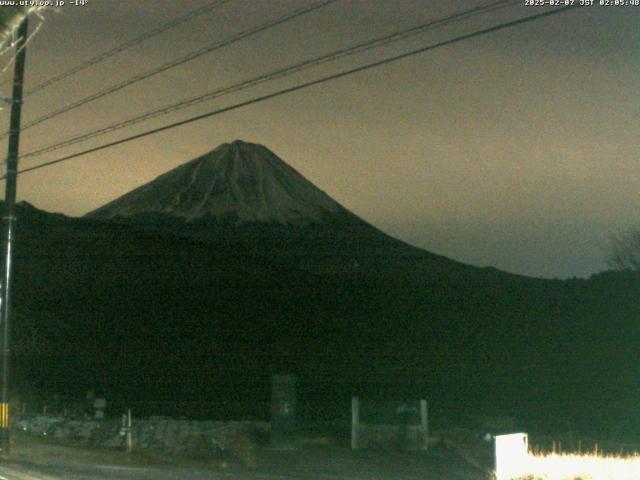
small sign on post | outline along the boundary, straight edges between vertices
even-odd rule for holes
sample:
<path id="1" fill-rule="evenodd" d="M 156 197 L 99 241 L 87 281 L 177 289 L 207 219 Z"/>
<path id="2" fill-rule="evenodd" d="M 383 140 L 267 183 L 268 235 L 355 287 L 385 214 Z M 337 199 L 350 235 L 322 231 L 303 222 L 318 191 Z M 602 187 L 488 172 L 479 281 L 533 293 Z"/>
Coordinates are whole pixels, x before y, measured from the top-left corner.
<path id="1" fill-rule="evenodd" d="M 95 398 L 94 403 L 93 401 L 93 406 L 95 410 L 95 418 L 98 419 L 103 419 L 104 417 L 104 412 L 106 405 L 106 399 L 104 398 Z"/>

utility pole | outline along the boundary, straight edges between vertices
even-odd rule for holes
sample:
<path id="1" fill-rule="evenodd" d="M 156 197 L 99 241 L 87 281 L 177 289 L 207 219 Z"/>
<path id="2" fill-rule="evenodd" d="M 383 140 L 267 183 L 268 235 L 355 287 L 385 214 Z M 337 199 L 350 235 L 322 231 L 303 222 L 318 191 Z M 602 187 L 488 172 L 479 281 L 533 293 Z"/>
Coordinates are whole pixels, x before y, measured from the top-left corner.
<path id="1" fill-rule="evenodd" d="M 6 167 L 5 208 L 5 218 L 6 224 L 4 249 L 4 272 L 1 280 L 2 284 L 0 304 L 1 313 L 0 322 L 0 358 L 1 362 L 0 409 L 0 453 L 8 454 L 10 449 L 9 374 L 10 350 L 10 310 L 11 276 L 15 222 L 15 205 L 16 201 L 18 160 L 24 73 L 26 57 L 26 43 L 28 31 L 28 17 L 25 17 L 18 30 L 17 53 L 14 70 L 13 88 L 11 110 L 8 155 Z"/>

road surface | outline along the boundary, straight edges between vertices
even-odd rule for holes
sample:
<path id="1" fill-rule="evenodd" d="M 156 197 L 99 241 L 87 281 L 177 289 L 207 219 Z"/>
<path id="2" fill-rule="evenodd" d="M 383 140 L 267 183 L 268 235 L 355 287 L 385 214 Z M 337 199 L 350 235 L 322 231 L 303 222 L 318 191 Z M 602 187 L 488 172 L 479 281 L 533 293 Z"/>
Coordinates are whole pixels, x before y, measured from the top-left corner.
<path id="1" fill-rule="evenodd" d="M 366 451 L 352 451 L 346 448 L 333 446 L 315 447 L 286 451 L 264 449 L 259 452 L 255 468 L 249 469 L 234 463 L 201 462 L 197 464 L 165 465 L 141 461 L 139 456 L 129 458 L 122 452 L 102 453 L 65 446 L 40 444 L 33 447 L 23 446 L 8 458 L 0 461 L 0 480 L 103 480 L 111 479 L 134 480 L 259 480 L 425 480 L 486 480 L 488 471 L 466 461 L 452 449 L 435 448 L 428 452 Z"/>

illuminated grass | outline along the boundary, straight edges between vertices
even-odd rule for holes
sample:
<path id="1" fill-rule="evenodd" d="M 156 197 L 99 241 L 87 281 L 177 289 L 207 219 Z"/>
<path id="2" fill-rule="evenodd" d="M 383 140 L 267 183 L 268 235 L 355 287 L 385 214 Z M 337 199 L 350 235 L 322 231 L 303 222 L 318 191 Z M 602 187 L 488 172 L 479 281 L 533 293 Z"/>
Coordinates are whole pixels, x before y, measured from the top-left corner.
<path id="1" fill-rule="evenodd" d="M 514 480 L 635 480 L 640 480 L 640 455 L 636 454 L 628 456 L 606 456 L 598 454 L 563 454 L 551 453 L 549 454 L 529 454 L 526 459 L 527 465 L 519 465 L 518 472 L 527 472 L 510 478 Z"/>

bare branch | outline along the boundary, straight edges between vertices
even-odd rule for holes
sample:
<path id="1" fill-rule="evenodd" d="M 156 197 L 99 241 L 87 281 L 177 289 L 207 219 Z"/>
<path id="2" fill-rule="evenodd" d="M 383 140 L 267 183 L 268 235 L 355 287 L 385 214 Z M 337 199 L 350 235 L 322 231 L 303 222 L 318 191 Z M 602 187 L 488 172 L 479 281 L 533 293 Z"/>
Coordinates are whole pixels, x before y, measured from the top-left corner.
<path id="1" fill-rule="evenodd" d="M 640 272 L 640 227 L 635 227 L 615 235 L 610 238 L 610 253 L 607 259 L 607 265 L 614 270 L 630 270 Z"/>

